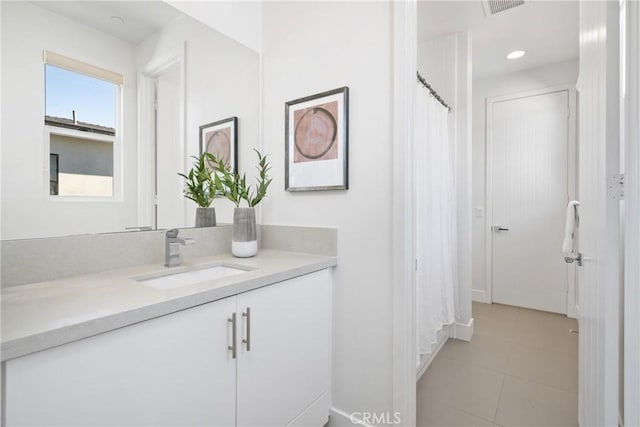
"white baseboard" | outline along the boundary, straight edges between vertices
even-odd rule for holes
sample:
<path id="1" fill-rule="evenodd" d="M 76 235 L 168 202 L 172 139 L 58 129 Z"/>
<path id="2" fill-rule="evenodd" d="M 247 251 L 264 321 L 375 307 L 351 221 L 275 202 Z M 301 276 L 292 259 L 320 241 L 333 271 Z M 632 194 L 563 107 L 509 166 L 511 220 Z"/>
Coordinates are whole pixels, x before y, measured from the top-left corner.
<path id="1" fill-rule="evenodd" d="M 329 393 L 325 392 L 313 402 L 297 417 L 285 426 L 288 427 L 294 427 L 317 426 L 325 425 L 328 421 L 327 408 L 330 407 L 330 401 Z"/>
<path id="2" fill-rule="evenodd" d="M 357 414 L 352 415 L 334 407 L 333 406 L 330 410 L 329 422 L 326 427 L 352 427 L 356 425 L 367 427 L 374 427 L 364 423 L 361 418 L 357 416 Z"/>
<path id="3" fill-rule="evenodd" d="M 416 381 L 418 381 L 426 371 L 446 342 L 448 338 L 452 336 L 453 325 L 446 325 L 437 333 L 437 341 L 433 348 L 431 353 L 427 356 L 421 357 L 420 363 L 417 369 L 417 374 Z"/>
<path id="4" fill-rule="evenodd" d="M 465 341 L 470 342 L 474 332 L 474 320 L 475 319 L 471 318 L 468 323 L 457 323 L 454 325 L 453 337 L 456 339 Z"/>
<path id="5" fill-rule="evenodd" d="M 472 301 L 480 302 L 490 304 L 492 303 L 491 299 L 486 291 L 473 289 L 472 292 Z"/>

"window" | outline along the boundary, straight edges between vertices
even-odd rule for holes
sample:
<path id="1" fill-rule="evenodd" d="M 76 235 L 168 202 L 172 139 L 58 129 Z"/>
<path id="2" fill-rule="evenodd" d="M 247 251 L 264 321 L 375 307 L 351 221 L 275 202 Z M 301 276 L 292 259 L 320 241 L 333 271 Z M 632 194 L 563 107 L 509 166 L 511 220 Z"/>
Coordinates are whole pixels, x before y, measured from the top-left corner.
<path id="1" fill-rule="evenodd" d="M 50 172 L 49 187 L 50 195 L 58 195 L 58 154 L 51 153 L 49 158 L 50 162 L 50 166 L 49 170 Z"/>
<path id="2" fill-rule="evenodd" d="M 113 197 L 118 178 L 116 165 L 120 153 L 119 124 L 119 105 L 122 77 L 118 74 L 49 52 L 45 52 L 45 114 L 46 142 L 49 147 L 50 165 L 49 194 L 54 196 L 91 197 Z"/>

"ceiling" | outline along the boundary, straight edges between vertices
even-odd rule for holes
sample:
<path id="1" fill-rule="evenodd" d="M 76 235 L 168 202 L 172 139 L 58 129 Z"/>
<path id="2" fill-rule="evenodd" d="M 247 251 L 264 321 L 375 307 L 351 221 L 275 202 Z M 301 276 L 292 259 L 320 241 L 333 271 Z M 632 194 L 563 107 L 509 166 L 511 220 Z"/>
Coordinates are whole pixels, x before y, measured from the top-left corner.
<path id="1" fill-rule="evenodd" d="M 36 5 L 72 19 L 135 45 L 140 43 L 181 13 L 173 7 L 162 1 L 52 1 L 33 1 Z M 110 17 L 117 16 L 123 18 L 124 24 Z"/>
<path id="2" fill-rule="evenodd" d="M 488 17 L 484 14 L 481 0 L 445 1 L 420 0 L 418 4 L 418 42 L 430 40 L 461 31 L 469 31 L 472 39 L 472 53 L 473 79 L 480 79 L 557 62 L 578 58 L 578 1 L 559 1 L 529 0 L 524 5 Z M 507 60 L 505 55 L 514 50 L 523 50 L 528 53 L 523 57 L 515 60 Z"/>

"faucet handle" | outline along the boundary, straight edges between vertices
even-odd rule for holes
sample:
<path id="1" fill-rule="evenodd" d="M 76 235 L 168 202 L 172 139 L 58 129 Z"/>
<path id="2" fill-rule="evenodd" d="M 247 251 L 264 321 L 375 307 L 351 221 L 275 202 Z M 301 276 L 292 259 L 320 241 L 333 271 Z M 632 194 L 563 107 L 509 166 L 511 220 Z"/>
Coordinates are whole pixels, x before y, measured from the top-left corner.
<path id="1" fill-rule="evenodd" d="M 179 231 L 178 229 L 168 229 L 166 232 L 166 237 L 169 238 L 177 238 Z"/>

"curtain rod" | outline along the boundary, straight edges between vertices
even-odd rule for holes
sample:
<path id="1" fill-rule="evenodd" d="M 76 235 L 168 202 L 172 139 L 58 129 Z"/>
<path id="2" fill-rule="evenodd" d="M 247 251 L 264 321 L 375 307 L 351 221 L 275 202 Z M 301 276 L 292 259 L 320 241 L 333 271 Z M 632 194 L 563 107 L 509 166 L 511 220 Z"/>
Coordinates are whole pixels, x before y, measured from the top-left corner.
<path id="1" fill-rule="evenodd" d="M 435 99 L 445 107 L 446 107 L 449 112 L 451 112 L 451 108 L 441 97 L 427 82 L 420 74 L 421 73 L 417 72 L 417 79 L 435 98 Z"/>

